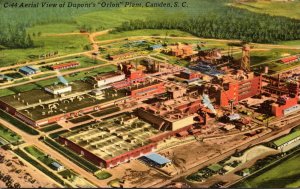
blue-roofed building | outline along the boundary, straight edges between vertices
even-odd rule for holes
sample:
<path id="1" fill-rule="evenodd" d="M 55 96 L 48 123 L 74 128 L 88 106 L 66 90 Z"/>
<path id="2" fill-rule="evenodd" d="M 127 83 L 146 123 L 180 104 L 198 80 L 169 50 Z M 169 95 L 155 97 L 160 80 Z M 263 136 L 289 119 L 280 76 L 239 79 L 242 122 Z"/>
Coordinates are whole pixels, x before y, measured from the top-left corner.
<path id="1" fill-rule="evenodd" d="M 152 50 L 158 50 L 164 47 L 160 44 L 155 44 L 157 45 L 151 45 L 150 48 Z"/>
<path id="2" fill-rule="evenodd" d="M 21 67 L 19 70 L 19 72 L 20 72 L 26 75 L 31 75 L 37 73 L 35 71 L 31 69 L 26 66 L 25 67 Z"/>
<path id="3" fill-rule="evenodd" d="M 23 66 L 25 67 L 21 67 L 19 70 L 19 72 L 20 72 L 26 75 L 31 75 L 36 73 L 40 71 L 39 70 L 38 68 L 35 68 L 31 66 Z"/>
<path id="4" fill-rule="evenodd" d="M 57 171 L 61 171 L 64 170 L 64 166 L 56 162 L 52 162 L 51 165 L 53 169 Z"/>
<path id="5" fill-rule="evenodd" d="M 154 153 L 150 153 L 139 158 L 142 161 L 146 163 L 151 166 L 158 167 L 163 167 L 171 162 L 170 160 L 163 156 L 162 156 L 159 154 L 152 152 Z"/>
<path id="6" fill-rule="evenodd" d="M 27 66 L 28 68 L 35 71 L 36 73 L 40 71 L 38 68 L 31 66 Z"/>

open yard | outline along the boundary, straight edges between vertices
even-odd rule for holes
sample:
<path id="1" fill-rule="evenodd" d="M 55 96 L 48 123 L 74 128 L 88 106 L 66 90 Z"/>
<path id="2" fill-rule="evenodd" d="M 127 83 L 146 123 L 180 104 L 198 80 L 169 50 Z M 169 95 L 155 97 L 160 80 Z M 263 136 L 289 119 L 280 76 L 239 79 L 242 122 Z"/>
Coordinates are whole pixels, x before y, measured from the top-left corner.
<path id="1" fill-rule="evenodd" d="M 1 50 L 0 59 L 0 65 L 3 66 L 16 65 L 14 64 L 22 63 L 33 60 L 38 60 L 41 55 L 58 51 L 58 55 L 63 55 L 80 52 L 84 51 L 84 47 L 89 44 L 88 40 L 86 36 L 76 35 L 69 36 L 42 36 L 33 38 L 36 48 L 21 49 L 17 49 Z"/>
<path id="2" fill-rule="evenodd" d="M 159 36 L 166 37 L 164 36 L 177 37 L 193 37 L 193 35 L 189 33 L 177 30 L 167 30 L 163 29 L 159 30 L 155 29 L 145 29 L 141 30 L 138 30 L 122 32 L 117 32 L 115 31 L 110 33 L 106 35 L 100 36 L 97 37 L 97 40 L 107 40 L 120 38 L 124 38 L 136 36 Z"/>

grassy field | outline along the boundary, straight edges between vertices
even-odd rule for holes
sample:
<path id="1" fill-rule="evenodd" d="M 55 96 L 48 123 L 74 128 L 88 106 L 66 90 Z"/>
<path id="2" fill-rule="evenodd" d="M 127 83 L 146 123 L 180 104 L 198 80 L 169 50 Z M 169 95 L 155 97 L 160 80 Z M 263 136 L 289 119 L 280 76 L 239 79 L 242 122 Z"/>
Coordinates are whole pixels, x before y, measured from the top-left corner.
<path id="1" fill-rule="evenodd" d="M 33 135 L 37 135 L 40 133 L 34 129 L 30 126 L 15 118 L 1 110 L 0 111 L 0 117 L 8 122 L 12 124 L 21 130 L 22 130 L 27 133 Z"/>
<path id="2" fill-rule="evenodd" d="M 232 6 L 242 8 L 255 12 L 260 13 L 264 13 L 277 16 L 283 16 L 293 18 L 300 19 L 300 5 L 299 0 L 295 0 L 294 2 L 277 2 L 263 1 L 259 0 L 258 2 L 249 2 L 241 4 L 239 3 L 233 3 L 230 5 L 234 5 Z"/>
<path id="3" fill-rule="evenodd" d="M 95 176 L 100 180 L 104 180 L 111 177 L 112 176 L 109 172 L 105 171 L 101 171 L 95 174 Z"/>
<path id="4" fill-rule="evenodd" d="M 1 89 L 0 92 L 0 97 L 11 95 L 15 94 L 15 92 L 10 90 L 11 89 L 6 89 L 8 88 L 4 89 Z"/>
<path id="5" fill-rule="evenodd" d="M 57 161 L 53 159 L 48 155 L 43 152 L 34 146 L 27 146 L 29 147 L 25 147 L 24 150 L 36 158 L 44 164 L 48 166 L 48 167 L 53 169 L 53 166 L 51 165 L 53 162 L 57 162 Z"/>
<path id="6" fill-rule="evenodd" d="M 235 187 L 244 188 L 295 188 L 299 187 L 300 181 L 300 167 L 299 163 L 300 159 L 300 153 L 299 153 L 295 155 L 286 160 L 285 160 L 276 166 L 259 175 L 256 177 L 247 179 Z"/>
<path id="7" fill-rule="evenodd" d="M 161 36 L 186 37 L 193 37 L 193 35 L 186 32 L 184 32 L 177 30 L 167 30 L 161 29 L 163 30 L 151 29 L 143 29 L 145 30 L 140 30 L 121 32 L 112 32 L 106 35 L 99 36 L 95 39 L 100 40 L 108 40 L 112 39 L 128 37 L 139 36 Z"/>
<path id="8" fill-rule="evenodd" d="M 28 91 L 39 89 L 43 88 L 43 87 L 51 85 L 58 81 L 57 77 L 53 77 L 55 78 L 47 79 L 43 80 L 32 83 L 17 86 L 0 90 L 0 97 L 11 95 Z M 74 82 L 74 81 L 82 79 L 89 76 L 93 76 L 98 74 L 99 73 L 103 73 L 117 70 L 117 67 L 114 65 L 109 65 L 105 66 L 93 69 L 90 71 L 82 72 L 78 72 L 74 75 L 69 75 L 65 76 L 65 79 L 70 82 Z M 76 90 L 76 86 L 74 86 L 75 88 Z M 100 65 L 102 63 L 101 61 Z M 77 83 L 73 84 L 76 85 L 76 84 Z"/>
<path id="9" fill-rule="evenodd" d="M 76 25 L 72 24 L 60 23 L 55 23 L 51 24 L 46 24 L 38 25 L 28 28 L 27 32 L 32 35 L 33 33 L 38 34 L 40 31 L 41 35 L 52 33 L 54 34 L 57 33 L 64 33 L 79 32 L 79 30 Z"/>
<path id="10" fill-rule="evenodd" d="M 70 36 L 47 36 L 33 37 L 34 43 L 37 46 L 34 48 L 22 49 L 18 49 L 2 50 L 0 54 L 0 65 L 3 66 L 13 65 L 26 62 L 26 61 L 37 60 L 40 55 L 51 52 L 58 51 L 58 55 L 64 55 L 84 51 L 84 47 L 89 44 L 88 40 L 86 36 L 76 35 Z"/>
<path id="11" fill-rule="evenodd" d="M 278 44 L 293 46 L 300 46 L 300 40 L 294 40 L 292 41 L 287 41 L 281 42 Z"/>
<path id="12" fill-rule="evenodd" d="M 47 169 L 41 164 L 37 161 L 30 157 L 30 156 L 20 149 L 17 149 L 13 151 L 15 152 L 15 153 L 23 159 L 25 160 L 41 171 L 54 180 L 62 185 L 65 185 L 64 181 L 53 173 Z"/>
<path id="13" fill-rule="evenodd" d="M 9 143 L 13 143 L 18 141 L 22 138 L 21 137 L 9 129 L 5 127 L 1 124 L 0 125 L 0 138 L 2 138 L 9 142 Z"/>
<path id="14" fill-rule="evenodd" d="M 38 76 L 33 76 L 32 79 L 36 79 L 46 77 L 53 75 L 55 75 L 55 73 L 44 73 L 46 74 L 36 75 Z"/>

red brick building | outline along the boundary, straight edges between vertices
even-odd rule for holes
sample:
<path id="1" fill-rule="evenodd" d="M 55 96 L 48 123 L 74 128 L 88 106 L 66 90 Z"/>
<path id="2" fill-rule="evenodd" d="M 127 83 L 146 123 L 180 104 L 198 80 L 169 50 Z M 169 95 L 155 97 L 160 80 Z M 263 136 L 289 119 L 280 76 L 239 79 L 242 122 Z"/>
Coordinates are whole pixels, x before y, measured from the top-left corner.
<path id="1" fill-rule="evenodd" d="M 284 115 L 284 110 L 285 110 L 294 106 L 297 105 L 298 101 L 298 98 L 288 98 L 284 99 L 281 99 L 285 102 L 282 103 L 280 102 L 272 104 L 272 114 L 277 117 L 280 117 Z"/>
<path id="2" fill-rule="evenodd" d="M 136 98 L 148 97 L 148 96 L 156 94 L 160 94 L 166 92 L 165 88 L 164 83 L 160 82 L 150 85 L 146 86 L 144 86 L 139 87 L 139 86 L 136 87 L 131 89 L 130 94 L 131 92 L 131 97 Z"/>
<path id="3" fill-rule="evenodd" d="M 196 72 L 189 70 L 183 70 L 185 71 L 181 71 L 179 77 L 184 79 L 191 80 L 198 79 L 200 78 L 200 74 Z"/>
<path id="4" fill-rule="evenodd" d="M 241 100 L 254 96 L 260 93 L 262 84 L 262 76 L 258 76 L 251 79 L 249 79 L 241 81 L 234 81 L 227 83 L 223 84 L 223 89 L 219 90 L 219 97 L 217 100 L 219 105 L 222 106 L 228 106 L 230 100 L 233 100 L 234 104 L 236 104 Z"/>
<path id="5" fill-rule="evenodd" d="M 63 137 L 59 136 L 58 141 L 76 153 L 83 156 L 86 159 L 90 161 L 96 165 L 101 167 L 108 168 L 116 166 L 120 164 L 139 157 L 143 155 L 153 151 L 157 146 L 157 143 L 153 142 L 147 145 L 133 149 L 118 156 L 110 158 L 111 159 L 102 159 L 102 158 L 83 148 L 67 139 Z"/>
<path id="6" fill-rule="evenodd" d="M 296 56 L 289 56 L 291 57 L 287 57 L 280 59 L 280 62 L 284 64 L 288 64 L 299 61 L 299 58 Z"/>
<path id="7" fill-rule="evenodd" d="M 193 54 L 193 47 L 190 45 L 175 45 L 177 46 L 172 46 L 170 47 L 171 51 L 170 49 L 170 54 L 173 56 L 181 57 L 185 57 L 189 56 Z"/>
<path id="8" fill-rule="evenodd" d="M 70 68 L 74 67 L 79 66 L 79 62 L 66 62 L 68 63 L 64 63 L 60 64 L 51 66 L 51 69 L 54 70 L 61 70 Z"/>

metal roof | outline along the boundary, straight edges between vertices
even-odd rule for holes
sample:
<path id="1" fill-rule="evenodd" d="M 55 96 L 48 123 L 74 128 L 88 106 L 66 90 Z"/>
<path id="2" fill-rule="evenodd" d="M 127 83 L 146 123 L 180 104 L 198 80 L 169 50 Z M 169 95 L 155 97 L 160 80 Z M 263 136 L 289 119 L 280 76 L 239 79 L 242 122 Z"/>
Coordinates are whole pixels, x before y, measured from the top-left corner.
<path id="1" fill-rule="evenodd" d="M 26 66 L 24 67 L 22 67 L 18 70 L 25 72 L 29 74 L 31 73 L 35 73 L 35 70 L 33 70 L 30 68 Z"/>
<path id="2" fill-rule="evenodd" d="M 58 76 L 59 81 L 65 85 L 68 85 L 68 81 L 62 76 Z"/>
<path id="3" fill-rule="evenodd" d="M 64 167 L 62 165 L 56 162 L 52 162 L 51 165 L 52 165 L 56 168 Z"/>
<path id="4" fill-rule="evenodd" d="M 28 68 L 35 71 L 39 71 L 39 69 L 35 67 L 31 66 L 25 66 Z"/>
<path id="5" fill-rule="evenodd" d="M 282 145 L 290 141 L 299 137 L 300 137 L 300 130 L 293 132 L 289 134 L 274 141 L 273 142 L 277 147 Z"/>
<path id="6" fill-rule="evenodd" d="M 150 48 L 154 49 L 161 48 L 162 48 L 162 45 L 161 44 L 158 44 L 150 46 Z"/>
<path id="7" fill-rule="evenodd" d="M 144 156 L 145 157 L 156 163 L 160 165 L 163 165 L 167 163 L 172 162 L 170 160 L 156 153 L 151 153 Z"/>

